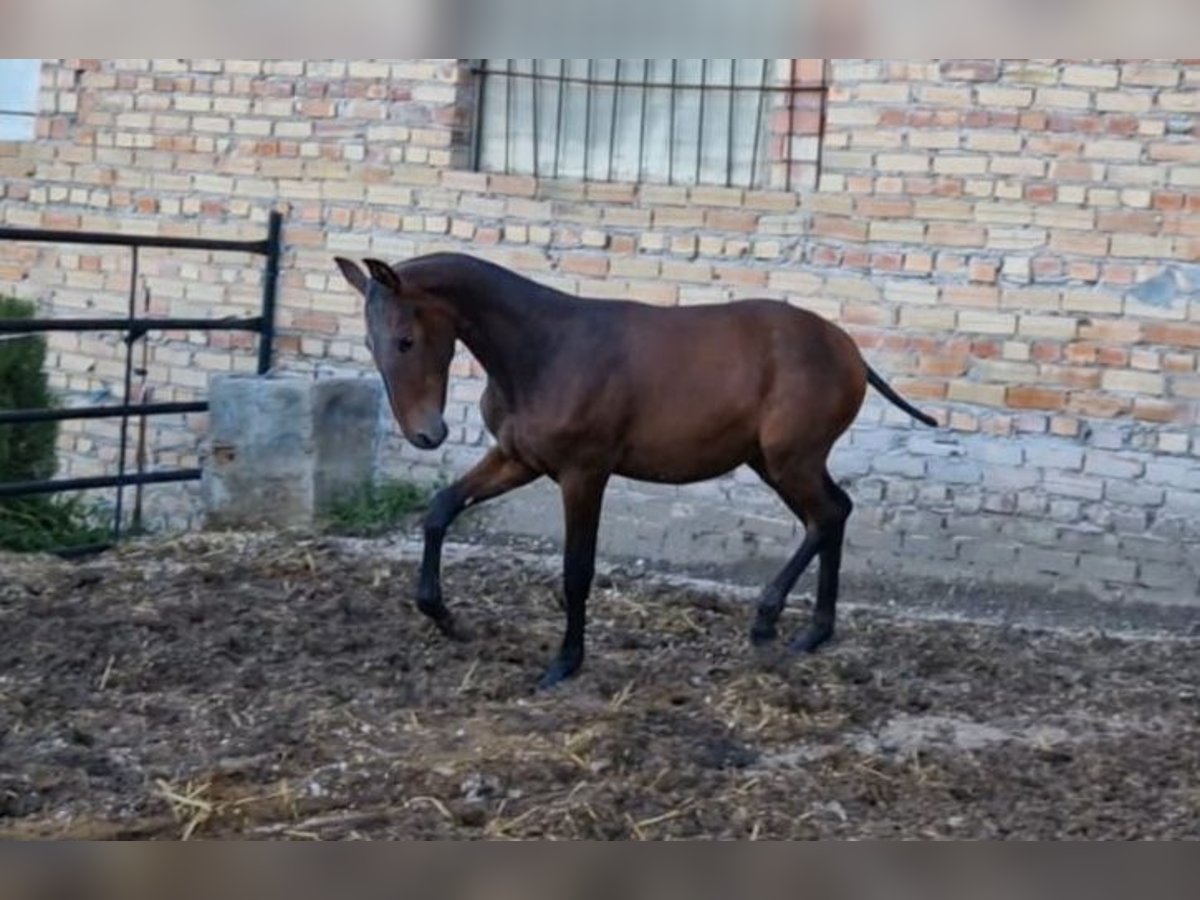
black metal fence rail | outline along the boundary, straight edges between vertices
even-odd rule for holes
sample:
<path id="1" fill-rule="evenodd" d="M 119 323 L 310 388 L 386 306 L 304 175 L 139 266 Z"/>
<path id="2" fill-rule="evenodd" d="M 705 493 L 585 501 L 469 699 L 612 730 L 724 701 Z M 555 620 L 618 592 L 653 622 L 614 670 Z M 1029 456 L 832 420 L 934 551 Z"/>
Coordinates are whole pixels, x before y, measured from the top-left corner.
<path id="1" fill-rule="evenodd" d="M 196 330 L 201 331 L 239 330 L 258 333 L 257 373 L 265 374 L 270 370 L 274 348 L 276 299 L 282 249 L 282 215 L 275 211 L 270 214 L 266 236 L 260 240 L 241 240 L 171 237 L 100 232 L 72 232 L 40 229 L 0 227 L 0 241 L 117 246 L 129 247 L 132 256 L 128 312 L 125 317 L 0 319 L 0 336 L 53 332 L 123 332 L 125 353 L 122 403 L 72 408 L 0 411 L 0 426 L 39 422 L 111 418 L 120 418 L 117 474 L 93 477 L 0 483 L 0 498 L 114 487 L 117 489 L 111 541 L 119 540 L 124 522 L 124 487 L 198 480 L 202 472 L 194 468 L 132 473 L 127 471 L 129 420 L 162 415 L 207 412 L 208 402 L 131 403 L 134 368 L 134 345 L 152 331 Z M 252 317 L 195 318 L 146 317 L 137 315 L 137 292 L 139 276 L 139 252 L 141 248 L 245 253 L 265 257 L 260 315 Z M 111 543 L 83 548 L 70 548 L 77 553 L 110 547 Z"/>

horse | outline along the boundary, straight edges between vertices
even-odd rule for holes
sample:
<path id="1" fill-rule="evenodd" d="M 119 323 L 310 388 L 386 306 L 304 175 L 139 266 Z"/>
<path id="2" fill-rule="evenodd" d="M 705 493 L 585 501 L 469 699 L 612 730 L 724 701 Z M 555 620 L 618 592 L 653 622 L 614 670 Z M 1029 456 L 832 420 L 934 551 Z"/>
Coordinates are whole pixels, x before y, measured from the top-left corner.
<path id="1" fill-rule="evenodd" d="M 334 257 L 341 274 L 363 296 L 367 347 L 382 377 L 389 406 L 405 438 L 422 451 L 438 448 L 449 434 L 444 418 L 450 363 L 460 339 L 487 373 L 487 383 L 480 402 L 482 418 L 495 443 L 472 469 L 433 497 L 424 520 L 424 542 L 416 605 L 448 639 L 466 639 L 442 595 L 441 550 L 447 529 L 462 511 L 547 476 L 558 484 L 564 516 L 562 592 L 566 627 L 559 651 L 537 684 L 544 690 L 576 675 L 585 657 L 586 606 L 594 574 L 597 535 L 606 486 L 613 475 L 646 482 L 687 484 L 715 478 L 747 464 L 805 525 L 804 540 L 760 594 L 748 637 L 755 646 L 773 641 L 789 593 L 807 566 L 819 556 L 817 595 L 809 625 L 789 645 L 795 653 L 813 651 L 833 636 L 845 529 L 854 504 L 826 470 L 829 451 L 859 413 L 868 385 L 907 414 L 933 428 L 938 422 L 906 401 L 865 362 L 852 338 L 841 328 L 813 313 L 777 300 L 753 299 L 694 307 L 673 307 L 570 295 L 468 254 L 441 251 L 391 265 L 374 258 L 363 259 L 367 271 L 345 257 Z"/>

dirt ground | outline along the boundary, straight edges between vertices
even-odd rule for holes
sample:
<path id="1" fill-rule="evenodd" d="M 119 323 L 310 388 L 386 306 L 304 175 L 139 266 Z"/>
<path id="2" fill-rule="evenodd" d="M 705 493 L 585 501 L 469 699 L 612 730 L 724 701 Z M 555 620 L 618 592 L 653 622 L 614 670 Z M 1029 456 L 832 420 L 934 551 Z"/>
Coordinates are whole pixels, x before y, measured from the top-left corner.
<path id="1" fill-rule="evenodd" d="M 636 572 L 605 575 L 592 596 L 588 662 L 580 678 L 551 694 L 535 695 L 531 687 L 556 648 L 562 623 L 553 571 L 493 550 L 446 565 L 446 596 L 476 633 L 472 644 L 447 644 L 413 608 L 413 555 L 371 543 L 223 535 L 136 546 L 83 563 L 0 558 L 0 838 L 440 838 L 677 839 L 808 838 L 1194 838 L 1200 835 L 1200 641 L 1064 634 L 967 623 L 910 620 L 873 608 L 846 612 L 836 644 L 802 660 L 752 654 L 746 639 L 750 607 L 730 591 L 673 586 Z M 784 619 L 789 633 L 803 624 L 804 602 Z"/>

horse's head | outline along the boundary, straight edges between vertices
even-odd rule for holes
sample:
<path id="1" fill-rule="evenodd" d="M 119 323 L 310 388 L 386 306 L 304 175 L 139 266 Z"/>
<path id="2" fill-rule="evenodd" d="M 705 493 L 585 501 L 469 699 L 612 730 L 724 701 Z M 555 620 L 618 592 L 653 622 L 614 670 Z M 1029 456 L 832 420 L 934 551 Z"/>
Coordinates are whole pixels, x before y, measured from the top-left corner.
<path id="1" fill-rule="evenodd" d="M 365 260 L 369 275 L 352 261 L 338 257 L 335 261 L 345 278 L 365 298 L 366 344 L 384 381 L 392 411 L 405 437 L 419 449 L 434 449 L 443 443 L 449 433 L 444 418 L 450 362 L 454 354 L 455 330 L 452 320 L 415 285 L 406 283 L 393 268 L 378 260 Z"/>

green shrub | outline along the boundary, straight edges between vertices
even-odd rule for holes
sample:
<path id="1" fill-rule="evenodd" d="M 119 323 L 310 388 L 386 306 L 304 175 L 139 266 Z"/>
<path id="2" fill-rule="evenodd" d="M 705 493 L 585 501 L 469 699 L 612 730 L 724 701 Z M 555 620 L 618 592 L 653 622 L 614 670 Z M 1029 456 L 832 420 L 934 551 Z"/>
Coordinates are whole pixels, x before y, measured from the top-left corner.
<path id="1" fill-rule="evenodd" d="M 100 541 L 107 533 L 96 512 L 78 498 L 62 499 L 45 494 L 0 500 L 0 549 L 15 551 L 39 551 Z M 45 372 L 46 342 L 42 335 L 11 336 L 0 334 L 0 410 L 52 408 L 55 404 Z M 57 421 L 14 425 L 0 425 L 0 483 L 49 479 L 56 470 Z M 0 319 L 30 318 L 36 314 L 36 306 L 31 302 L 0 296 Z"/>
<path id="2" fill-rule="evenodd" d="M 386 481 L 381 483 L 364 485 L 332 506 L 325 518 L 326 530 L 336 534 L 358 536 L 377 536 L 390 530 L 408 516 L 424 509 L 432 498 L 433 489 L 402 481 Z"/>
<path id="3" fill-rule="evenodd" d="M 40 335 L 25 335 L 13 336 L 0 334 L 0 409 L 9 410 L 46 408 L 54 405 L 44 368 L 46 352 L 45 338 Z M 0 481 L 23 481 L 49 478 L 56 469 L 55 449 L 57 434 L 57 422 L 42 422 L 29 424 L 0 426 Z M 0 319 L 32 318 L 37 308 L 31 302 L 0 296 Z"/>

